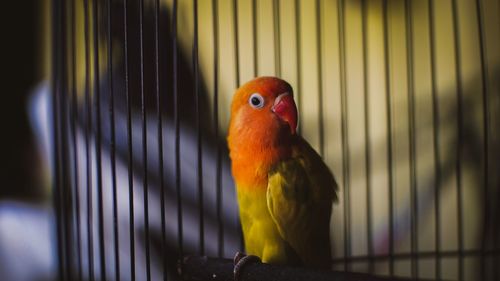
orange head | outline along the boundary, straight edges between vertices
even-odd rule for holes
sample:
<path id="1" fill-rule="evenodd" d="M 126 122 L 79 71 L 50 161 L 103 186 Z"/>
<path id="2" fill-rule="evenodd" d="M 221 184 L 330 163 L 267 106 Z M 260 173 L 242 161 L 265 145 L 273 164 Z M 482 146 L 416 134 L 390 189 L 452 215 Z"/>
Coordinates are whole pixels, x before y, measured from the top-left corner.
<path id="1" fill-rule="evenodd" d="M 233 97 L 228 139 L 229 146 L 233 163 L 233 174 L 235 166 L 248 167 L 246 161 L 255 162 L 257 169 L 262 169 L 283 157 L 289 152 L 289 145 L 296 133 L 297 125 L 297 109 L 294 101 L 292 88 L 286 81 L 273 77 L 259 77 L 248 82 L 240 87 Z"/>
<path id="2" fill-rule="evenodd" d="M 293 97 L 293 91 L 290 85 L 286 81 L 273 77 L 259 77 L 246 83 L 237 90 L 233 98 L 231 113 L 231 124 L 238 123 L 243 126 L 256 130 L 275 129 L 282 129 L 287 127 L 292 135 L 296 133 L 297 123 L 297 109 Z"/>

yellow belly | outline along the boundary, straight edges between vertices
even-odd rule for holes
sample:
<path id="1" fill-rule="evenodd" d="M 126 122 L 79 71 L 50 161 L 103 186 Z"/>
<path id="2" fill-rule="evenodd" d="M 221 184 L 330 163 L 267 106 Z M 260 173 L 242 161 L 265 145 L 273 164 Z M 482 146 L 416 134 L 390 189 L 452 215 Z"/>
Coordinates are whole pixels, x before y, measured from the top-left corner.
<path id="1" fill-rule="evenodd" d="M 244 236 L 245 246 L 247 254 L 259 256 L 264 263 L 285 264 L 290 263 L 289 251 L 287 244 L 281 237 L 277 228 L 270 215 L 268 210 L 265 190 L 261 190 L 256 192 L 243 192 L 238 189 L 238 197 L 240 217 Z"/>

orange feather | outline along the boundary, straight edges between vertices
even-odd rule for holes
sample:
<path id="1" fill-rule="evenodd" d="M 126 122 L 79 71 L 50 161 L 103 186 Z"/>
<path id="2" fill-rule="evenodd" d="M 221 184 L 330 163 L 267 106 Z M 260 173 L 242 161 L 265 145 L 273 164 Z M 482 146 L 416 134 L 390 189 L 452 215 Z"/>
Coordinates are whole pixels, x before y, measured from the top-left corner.
<path id="1" fill-rule="evenodd" d="M 237 90 L 233 99 L 231 110 L 231 121 L 229 129 L 228 140 L 232 162 L 232 170 L 234 178 L 239 185 L 250 188 L 256 188 L 265 190 L 269 168 L 274 164 L 281 160 L 291 157 L 291 147 L 290 143 L 295 138 L 292 138 L 289 131 L 280 123 L 281 121 L 269 110 L 278 94 L 285 92 L 292 94 L 292 90 L 290 85 L 284 81 L 273 77 L 260 77 L 243 85 Z M 250 107 L 248 100 L 251 95 L 256 92 L 261 94 L 265 101 L 265 106 L 260 110 L 256 110 Z"/>

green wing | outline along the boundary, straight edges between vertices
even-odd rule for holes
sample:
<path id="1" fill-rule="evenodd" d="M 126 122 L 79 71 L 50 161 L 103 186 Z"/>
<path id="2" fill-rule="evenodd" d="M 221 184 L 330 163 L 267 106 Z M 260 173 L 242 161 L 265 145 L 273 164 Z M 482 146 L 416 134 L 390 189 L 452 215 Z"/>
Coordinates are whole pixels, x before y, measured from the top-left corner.
<path id="1" fill-rule="evenodd" d="M 330 268 L 331 262 L 329 229 L 332 201 L 336 200 L 337 185 L 332 174 L 321 158 L 302 138 L 295 148 L 293 157 L 276 165 L 269 174 L 267 194 L 267 203 L 270 214 L 278 229 L 281 236 L 295 251 L 305 266 L 320 268 Z"/>

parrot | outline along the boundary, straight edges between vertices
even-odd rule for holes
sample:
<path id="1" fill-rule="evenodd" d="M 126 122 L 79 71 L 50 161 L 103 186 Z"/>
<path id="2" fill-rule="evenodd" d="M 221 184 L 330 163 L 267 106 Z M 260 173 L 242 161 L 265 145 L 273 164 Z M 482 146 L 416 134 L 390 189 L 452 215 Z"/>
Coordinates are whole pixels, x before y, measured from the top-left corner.
<path id="1" fill-rule="evenodd" d="M 319 155 L 304 138 L 297 133 L 298 112 L 293 96 L 293 90 L 289 83 L 277 77 L 258 77 L 244 84 L 237 89 L 232 98 L 229 126 L 227 139 L 232 173 L 235 183 L 244 243 L 246 254 L 238 253 L 235 257 L 235 279 L 245 261 L 257 260 L 265 263 L 294 266 L 301 266 L 319 269 L 327 269 L 331 268 L 330 221 L 332 205 L 337 199 L 337 184 L 332 173 Z"/>

